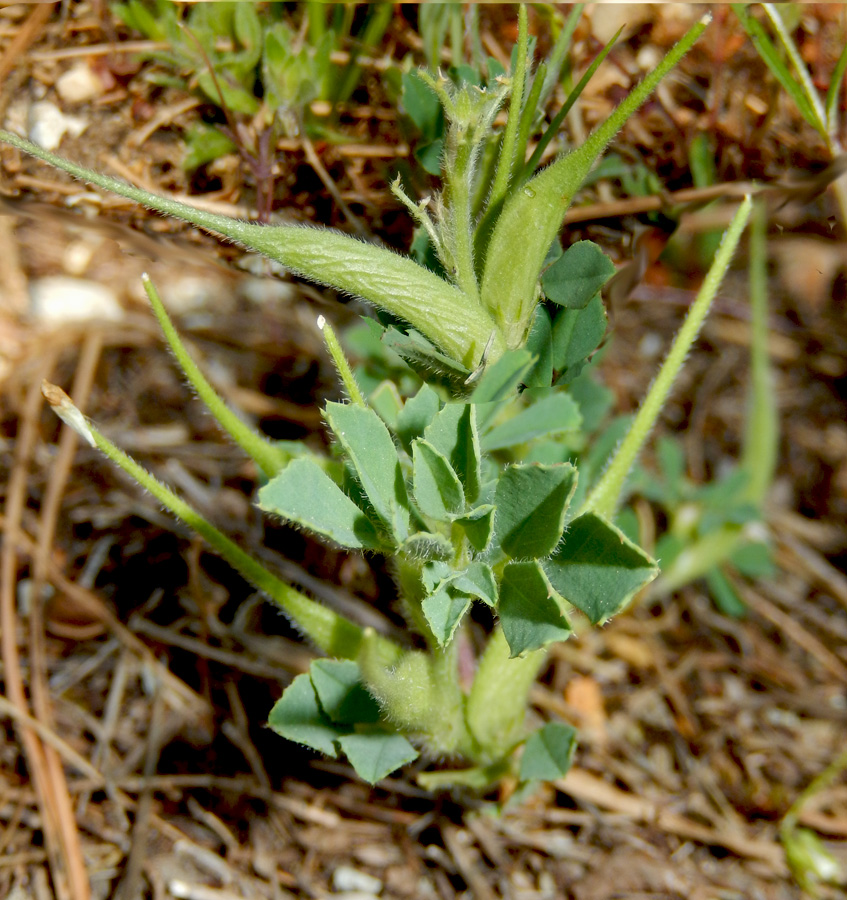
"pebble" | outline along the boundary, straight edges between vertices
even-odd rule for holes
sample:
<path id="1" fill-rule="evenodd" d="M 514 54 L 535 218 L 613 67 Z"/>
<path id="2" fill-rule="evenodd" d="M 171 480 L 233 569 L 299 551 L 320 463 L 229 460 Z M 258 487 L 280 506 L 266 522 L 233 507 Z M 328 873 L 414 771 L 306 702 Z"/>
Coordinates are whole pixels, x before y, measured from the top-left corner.
<path id="1" fill-rule="evenodd" d="M 65 133 L 70 133 L 75 137 L 80 135 L 88 127 L 88 122 L 81 117 L 64 114 L 56 105 L 49 101 L 40 101 L 35 103 L 30 107 L 28 117 L 28 133 L 31 140 L 44 149 L 50 151 L 57 149 Z"/>
<path id="2" fill-rule="evenodd" d="M 123 318 L 124 311 L 116 295 L 107 287 L 91 280 L 58 275 L 33 280 L 30 284 L 30 315 L 34 318 L 52 325 L 84 321 L 94 319 L 100 320 L 117 321 Z"/>
<path id="3" fill-rule="evenodd" d="M 247 278 L 242 285 L 242 291 L 247 300 L 259 306 L 269 305 L 273 303 L 288 303 L 294 300 L 297 292 L 293 283 L 281 281 L 270 278 L 252 276 Z"/>
<path id="4" fill-rule="evenodd" d="M 56 91 L 62 100 L 71 104 L 89 101 L 103 94 L 103 83 L 86 62 L 79 62 L 62 74 L 57 80 L 55 84 Z"/>
<path id="5" fill-rule="evenodd" d="M 383 887 L 382 880 L 349 866 L 339 866 L 332 874 L 332 884 L 335 891 L 344 893 L 348 900 L 353 900 L 349 896 L 351 892 L 370 897 L 377 896 Z"/>

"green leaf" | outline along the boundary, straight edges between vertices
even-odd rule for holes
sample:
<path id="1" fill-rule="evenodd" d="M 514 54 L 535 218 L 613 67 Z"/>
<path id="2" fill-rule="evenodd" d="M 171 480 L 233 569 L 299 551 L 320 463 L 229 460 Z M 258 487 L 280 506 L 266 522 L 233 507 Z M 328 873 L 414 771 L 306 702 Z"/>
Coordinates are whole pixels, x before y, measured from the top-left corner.
<path id="1" fill-rule="evenodd" d="M 458 477 L 447 459 L 425 440 L 419 438 L 413 444 L 414 497 L 420 509 L 425 515 L 446 523 L 464 510 L 465 502 L 463 489 Z"/>
<path id="2" fill-rule="evenodd" d="M 566 600 L 585 614 L 593 624 L 600 624 L 624 608 L 635 593 L 655 578 L 659 570 L 657 564 L 640 548 L 628 540 L 619 530 L 594 513 L 587 513 L 571 521 L 563 543 L 552 558 L 544 562 L 544 569 L 554 589 Z"/>
<path id="3" fill-rule="evenodd" d="M 607 324 L 607 317 L 601 297 L 598 293 L 583 310 L 562 309 L 557 315 L 553 327 L 553 367 L 559 373 L 556 384 L 567 384 L 579 374 L 586 359 L 599 345 L 605 335 Z"/>
<path id="4" fill-rule="evenodd" d="M 583 433 L 591 434 L 597 430 L 614 404 L 616 395 L 607 387 L 598 383 L 593 376 L 592 371 L 586 371 L 568 383 L 568 391 L 578 404 L 583 420 Z"/>
<path id="5" fill-rule="evenodd" d="M 538 563 L 507 563 L 501 580 L 498 610 L 502 629 L 510 650 L 510 659 L 538 649 L 554 641 L 566 640 L 571 635 L 571 629 Z"/>
<path id="6" fill-rule="evenodd" d="M 380 710 L 377 703 L 360 682 L 360 671 L 356 662 L 349 660 L 317 659 L 310 665 L 309 675 L 322 710 L 332 723 L 347 725 L 352 725 L 378 722 L 380 718 Z"/>
<path id="7" fill-rule="evenodd" d="M 489 606 L 496 606 L 498 597 L 498 590 L 494 574 L 491 567 L 479 561 L 474 561 L 464 571 L 454 576 L 451 580 L 451 585 L 457 590 L 472 597 L 480 599 Z"/>
<path id="8" fill-rule="evenodd" d="M 431 422 L 440 409 L 440 403 L 437 393 L 425 382 L 416 395 L 408 399 L 398 415 L 396 432 L 404 447 L 409 450 L 414 439 L 423 435 L 426 428 Z"/>
<path id="9" fill-rule="evenodd" d="M 317 464 L 310 459 L 295 459 L 258 492 L 258 505 L 263 511 L 278 515 L 323 536 L 344 547 L 355 549 L 384 550 L 383 546 L 372 523 Z"/>
<path id="10" fill-rule="evenodd" d="M 508 466 L 497 483 L 495 505 L 496 509 L 495 526 L 497 539 L 502 550 L 514 559 L 537 559 L 551 554 L 562 536 L 567 508 L 576 485 L 577 470 L 567 462 L 548 466 L 537 464 Z"/>
<path id="11" fill-rule="evenodd" d="M 275 704 L 269 716 L 268 723 L 273 731 L 286 739 L 308 746 L 333 758 L 337 757 L 336 742 L 343 732 L 336 728 L 320 709 L 314 688 L 308 674 L 301 674 L 286 688 L 282 696 Z"/>
<path id="12" fill-rule="evenodd" d="M 405 333 L 393 327 L 389 327 L 383 332 L 382 341 L 386 347 L 396 353 L 424 380 L 432 382 L 435 377 L 447 383 L 455 391 L 460 391 L 471 373 L 466 367 L 441 351 L 417 330 L 410 329 Z"/>
<path id="13" fill-rule="evenodd" d="M 494 334 L 493 352 L 503 352 L 505 345 L 488 312 L 478 303 L 454 286 L 409 258 L 329 229 L 308 228 L 296 225 L 262 225 L 217 214 L 150 193 L 120 180 L 103 175 L 59 157 L 12 133 L 0 129 L 0 139 L 76 177 L 150 208 L 225 236 L 231 240 L 279 262 L 298 275 L 356 296 L 385 310 L 408 323 L 430 339 L 451 359 L 465 366 L 476 366 Z"/>
<path id="14" fill-rule="evenodd" d="M 378 516 L 398 543 L 403 541 L 409 534 L 409 511 L 404 478 L 394 443 L 385 425 L 373 410 L 358 405 L 329 402 L 326 406 L 324 415 L 355 469 L 360 483 Z"/>
<path id="15" fill-rule="evenodd" d="M 539 437 L 578 430 L 583 421 L 576 403 L 569 394 L 558 390 L 553 392 L 545 391 L 544 395 L 511 419 L 495 427 L 481 438 L 482 449 L 487 452 L 529 442 Z"/>
<path id="16" fill-rule="evenodd" d="M 435 561 L 424 564 L 421 570 L 421 580 L 428 593 L 434 593 L 436 588 L 449 578 L 453 571 L 451 567 L 447 562 Z"/>
<path id="17" fill-rule="evenodd" d="M 436 176 L 441 176 L 441 164 L 444 154 L 444 140 L 440 138 L 429 143 L 419 145 L 415 148 L 414 157 L 428 174 Z"/>
<path id="18" fill-rule="evenodd" d="M 677 63 L 703 32 L 707 24 L 705 17 L 689 31 L 625 98 L 621 103 L 578 148 L 560 157 L 510 194 L 494 227 L 486 256 L 480 289 L 483 306 L 491 311 L 501 329 L 507 346 L 517 346 L 523 340 L 535 305 L 533 301 L 540 271 L 550 245 L 559 231 L 573 197 L 598 158 L 626 121 L 646 99 L 662 78 Z"/>
<path id="19" fill-rule="evenodd" d="M 419 754 L 406 738 L 398 734 L 378 731 L 345 735 L 339 739 L 339 744 L 356 772 L 363 780 L 373 785 L 393 772 L 416 759 Z"/>
<path id="20" fill-rule="evenodd" d="M 251 65 L 256 65 L 260 59 L 262 47 L 262 25 L 257 12 L 253 4 L 235 3 L 234 22 L 233 21 L 234 32 L 240 44 L 244 49 Z"/>
<path id="21" fill-rule="evenodd" d="M 467 595 L 452 589 L 451 585 L 445 585 L 424 599 L 422 603 L 423 612 L 434 635 L 440 646 L 445 647 L 452 639 L 455 631 L 471 604 L 471 600 Z"/>
<path id="22" fill-rule="evenodd" d="M 242 85 L 230 83 L 225 72 L 218 72 L 217 77 L 213 78 L 209 70 L 197 73 L 197 84 L 204 93 L 213 103 L 225 105 L 229 110 L 247 115 L 254 115 L 260 108 L 260 101 Z"/>
<path id="23" fill-rule="evenodd" d="M 520 777 L 522 781 L 532 780 L 549 781 L 564 777 L 570 769 L 576 746 L 576 729 L 567 724 L 558 722 L 549 722 L 532 734 L 527 740 L 521 760 Z"/>
<path id="24" fill-rule="evenodd" d="M 199 123 L 190 127 L 185 136 L 186 153 L 182 163 L 183 168 L 189 172 L 193 172 L 201 166 L 236 150 L 236 146 L 234 142 L 217 128 L 203 123 Z"/>
<path id="25" fill-rule="evenodd" d="M 403 108 L 418 128 L 422 136 L 430 142 L 444 134 L 444 119 L 442 107 L 432 90 L 421 80 L 416 70 L 403 73 L 402 80 L 403 93 L 402 98 Z M 440 174 L 440 169 L 434 174 Z"/>
<path id="26" fill-rule="evenodd" d="M 464 490 L 465 498 L 468 503 L 474 503 L 479 495 L 480 483 L 480 454 L 479 439 L 476 422 L 476 409 L 472 404 L 448 403 L 434 418 L 424 432 L 424 439 L 447 459 L 457 476 Z"/>
<path id="27" fill-rule="evenodd" d="M 367 402 L 370 406 L 392 431 L 396 430 L 398 417 L 403 405 L 398 389 L 394 382 L 386 380 L 380 383 L 376 389 L 369 394 Z"/>
<path id="28" fill-rule="evenodd" d="M 839 96 L 845 73 L 847 69 L 847 41 L 844 46 L 832 74 L 825 102 L 825 109 L 827 124 L 830 133 L 835 133 L 838 127 L 837 116 L 839 105 Z"/>
<path id="29" fill-rule="evenodd" d="M 759 540 L 742 545 L 732 553 L 730 560 L 733 566 L 743 575 L 752 579 L 771 578 L 776 576 L 778 570 L 774 562 L 772 548 Z"/>
<path id="30" fill-rule="evenodd" d="M 453 547 L 449 540 L 442 535 L 426 532 L 417 532 L 409 537 L 401 546 L 401 552 L 410 557 L 418 559 L 435 560 L 449 559 L 453 554 Z"/>
<path id="31" fill-rule="evenodd" d="M 541 285 L 547 298 L 560 306 L 570 309 L 584 309 L 603 286 L 615 273 L 616 269 L 610 258 L 592 241 L 579 241 L 568 248 L 561 257 L 552 264 L 541 277 Z"/>
<path id="32" fill-rule="evenodd" d="M 761 23 L 750 15 L 743 4 L 733 4 L 733 8 L 752 41 L 762 59 L 785 90 L 791 96 L 804 119 L 825 138 L 826 130 L 812 106 L 802 86 L 792 75 Z"/>
<path id="33" fill-rule="evenodd" d="M 494 402 L 512 396 L 535 363 L 531 353 L 525 349 L 520 348 L 508 352 L 502 356 L 494 363 L 486 368 L 468 402 L 481 405 Z"/>
<path id="34" fill-rule="evenodd" d="M 719 567 L 715 567 L 706 572 L 706 579 L 709 591 L 718 609 L 722 614 L 735 619 L 743 619 L 747 613 L 747 606 L 739 596 L 731 583 Z"/>
<path id="35" fill-rule="evenodd" d="M 543 304 L 539 304 L 536 310 L 531 329 L 525 345 L 526 350 L 537 360 L 525 380 L 528 387 L 547 388 L 551 386 L 553 370 L 552 326 L 550 314 Z"/>
<path id="36" fill-rule="evenodd" d="M 462 527 L 472 547 L 478 552 L 484 552 L 488 547 L 492 537 L 495 507 L 489 503 L 473 509 L 468 515 L 456 519 L 456 523 Z"/>

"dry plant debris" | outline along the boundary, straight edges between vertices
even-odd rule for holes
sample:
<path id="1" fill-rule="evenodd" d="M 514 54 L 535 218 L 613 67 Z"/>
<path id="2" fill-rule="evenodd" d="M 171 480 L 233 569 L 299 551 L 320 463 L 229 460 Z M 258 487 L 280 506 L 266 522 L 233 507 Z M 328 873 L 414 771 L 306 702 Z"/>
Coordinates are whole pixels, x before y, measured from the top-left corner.
<path id="1" fill-rule="evenodd" d="M 787 205 L 768 240 L 774 265 L 772 341 L 784 435 L 779 475 L 769 513 L 781 575 L 758 584 L 737 583 L 750 612 L 742 621 L 719 616 L 696 584 L 673 597 L 653 598 L 602 630 L 560 647 L 533 698 L 538 713 L 553 712 L 581 727 L 581 750 L 570 776 L 497 819 L 426 795 L 402 777 L 369 790 L 342 767 L 316 761 L 257 727 L 282 682 L 308 667 L 309 653 L 250 589 L 50 417 L 40 399 L 42 378 L 69 386 L 75 400 L 238 540 L 263 550 L 286 577 L 380 628 L 394 628 L 384 574 L 283 528 L 265 531 L 248 502 L 256 475 L 196 409 L 146 315 L 137 285 L 142 268 L 173 289 L 172 307 L 219 389 L 278 437 L 320 434 L 314 401 L 335 389 L 312 322 L 326 300 L 301 286 L 261 281 L 230 268 L 211 241 L 187 231 L 179 247 L 158 237 L 176 226 L 86 191 L 3 149 L 0 185 L 0 469 L 2 564 L 0 588 L 5 730 L 0 743 L 0 895 L 15 898 L 268 898 L 333 896 L 523 898 L 691 897 L 798 898 L 777 837 L 779 821 L 797 795 L 844 747 L 847 730 L 847 537 L 847 448 L 844 225 L 833 225 L 827 195 Z M 154 99 L 131 59 L 137 45 L 98 3 L 12 5 L 0 9 L 0 112 L 8 117 L 21 97 L 48 99 L 62 116 L 82 118 L 98 139 L 65 137 L 63 153 L 162 190 L 197 197 L 175 160 L 172 126 L 197 114 L 196 102 L 174 91 Z M 697 128 L 713 128 L 720 138 L 717 197 L 725 200 L 748 178 L 777 184 L 826 164 L 814 135 L 778 92 L 728 10 L 718 5 L 708 41 L 622 135 L 619 143 L 661 175 L 667 190 L 691 190 L 684 147 Z M 341 202 L 387 242 L 408 240 L 408 225 L 378 186 L 410 150 L 379 87 L 376 60 L 367 103 L 352 104 L 344 121 L 351 141 L 332 147 L 289 141 L 279 182 L 280 204 L 342 228 Z M 744 282 L 729 282 L 663 424 L 684 434 L 691 477 L 704 481 L 732 456 L 744 424 L 742 402 L 749 331 Z M 625 406 L 639 396 L 691 296 L 686 280 L 655 263 L 614 314 L 614 345 L 603 373 Z M 572 127 L 588 130 L 649 60 L 652 45 L 667 46 L 684 26 L 673 7 L 651 7 L 622 45 L 608 82 L 594 85 Z M 114 302 L 112 321 L 59 323 L 30 309 L 31 285 L 57 275 L 107 285 Z M 601 183 L 578 215 L 581 230 L 624 254 L 631 218 L 668 198 L 622 200 Z M 841 780 L 813 800 L 800 817 L 847 861 L 847 787 Z M 804 6 L 804 55 L 823 73 L 845 28 L 843 8 Z M 230 212 L 251 204 L 252 188 L 236 165 L 225 164 L 204 200 Z M 504 55 L 511 39 L 506 12 L 494 7 L 484 20 L 487 52 Z M 102 89 L 84 100 L 69 100 L 67 72 L 94 72 Z M 417 46 L 408 18 L 398 13 L 385 59 Z M 576 52 L 589 53 L 603 12 L 598 7 L 577 35 Z M 725 207 L 689 214 L 689 234 L 720 223 Z M 695 86 L 704 102 L 695 111 L 678 98 Z"/>

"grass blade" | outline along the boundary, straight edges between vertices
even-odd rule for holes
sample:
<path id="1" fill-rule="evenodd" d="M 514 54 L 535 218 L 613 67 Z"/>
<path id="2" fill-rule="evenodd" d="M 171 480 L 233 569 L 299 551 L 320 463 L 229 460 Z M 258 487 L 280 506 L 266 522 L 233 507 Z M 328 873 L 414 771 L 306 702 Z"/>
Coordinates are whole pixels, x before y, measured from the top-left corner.
<path id="1" fill-rule="evenodd" d="M 744 4 L 733 4 L 733 9 L 750 37 L 760 56 L 785 90 L 793 99 L 804 119 L 823 136 L 826 136 L 826 128 L 810 102 L 804 89 L 792 75 L 761 23 L 751 16 Z"/>
<path id="2" fill-rule="evenodd" d="M 200 398 L 224 430 L 245 452 L 269 479 L 278 473 L 290 459 L 289 455 L 248 426 L 237 414 L 232 411 L 207 380 L 186 349 L 164 307 L 157 290 L 148 276 L 144 274 L 142 278 L 143 285 L 164 335 L 181 369 Z"/>
<path id="3" fill-rule="evenodd" d="M 652 428 L 703 322 L 726 271 L 751 213 L 752 201 L 748 195 L 742 203 L 725 234 L 717 255 L 657 377 L 640 407 L 636 417 L 601 479 L 588 496 L 580 512 L 594 512 L 611 519 L 616 508 L 627 476 Z"/>

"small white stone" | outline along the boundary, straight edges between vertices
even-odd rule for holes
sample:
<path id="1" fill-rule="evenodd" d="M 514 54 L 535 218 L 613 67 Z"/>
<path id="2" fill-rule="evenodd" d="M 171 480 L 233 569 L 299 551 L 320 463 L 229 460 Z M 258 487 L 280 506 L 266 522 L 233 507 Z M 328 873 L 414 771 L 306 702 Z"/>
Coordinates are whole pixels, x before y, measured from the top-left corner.
<path id="1" fill-rule="evenodd" d="M 88 126 L 88 122 L 81 117 L 66 115 L 54 104 L 49 101 L 43 101 L 33 104 L 29 111 L 28 122 L 28 133 L 31 140 L 44 149 L 50 151 L 57 149 L 65 133 L 70 133 L 75 137 L 80 135 Z"/>
<path id="2" fill-rule="evenodd" d="M 60 76 L 56 81 L 55 88 L 62 100 L 68 103 L 79 103 L 91 100 L 103 94 L 103 84 L 94 71 L 84 62 L 79 62 Z"/>
<path id="3" fill-rule="evenodd" d="M 654 332 L 646 332 L 639 343 L 639 353 L 642 358 L 650 360 L 658 357 L 661 353 L 664 345 L 660 336 Z"/>
<path id="4" fill-rule="evenodd" d="M 241 287 L 241 291 L 246 299 L 258 306 L 268 305 L 272 303 L 288 303 L 295 299 L 296 290 L 293 284 L 269 278 L 255 277 L 250 277 L 245 279 Z"/>
<path id="5" fill-rule="evenodd" d="M 374 896 L 379 894 L 383 887 L 382 880 L 349 866 L 340 866 L 333 872 L 332 881 L 334 890 L 340 892 L 359 892 L 363 894 Z"/>
<path id="6" fill-rule="evenodd" d="M 650 71 L 658 66 L 661 59 L 660 51 L 653 44 L 645 44 L 639 51 L 636 59 L 639 69 L 643 72 Z"/>
<path id="7" fill-rule="evenodd" d="M 33 318 L 54 325 L 65 323 L 78 322 L 94 319 L 99 320 L 120 321 L 125 313 L 116 296 L 108 287 L 93 281 L 65 276 L 48 276 L 30 282 L 30 313 Z"/>
<path id="8" fill-rule="evenodd" d="M 224 282 L 209 275 L 190 273 L 173 276 L 159 286 L 161 297 L 169 312 L 174 315 L 185 315 L 210 310 L 222 311 L 231 308 L 233 300 L 232 293 Z"/>

